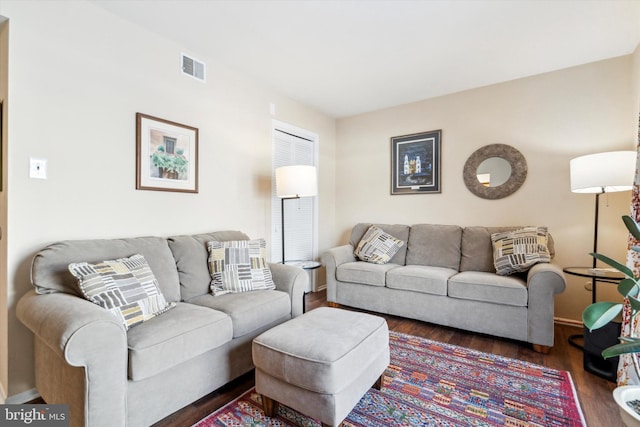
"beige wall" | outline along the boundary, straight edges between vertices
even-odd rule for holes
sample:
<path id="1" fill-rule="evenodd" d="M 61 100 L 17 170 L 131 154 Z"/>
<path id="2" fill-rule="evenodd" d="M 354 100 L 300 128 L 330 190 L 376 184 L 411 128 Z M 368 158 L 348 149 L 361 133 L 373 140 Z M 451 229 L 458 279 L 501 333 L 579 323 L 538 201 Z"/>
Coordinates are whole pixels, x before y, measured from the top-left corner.
<path id="1" fill-rule="evenodd" d="M 637 129 L 637 118 L 632 120 L 632 56 L 618 58 L 477 89 L 339 120 L 337 137 L 336 186 L 337 210 L 335 236 L 336 242 L 346 243 L 349 229 L 358 222 L 403 223 L 434 223 L 468 225 L 547 225 L 556 241 L 557 260 L 562 266 L 591 265 L 592 236 L 594 219 L 594 195 L 572 194 L 569 188 L 569 160 L 575 156 L 610 150 L 635 149 L 634 133 Z M 390 195 L 390 137 L 437 129 L 442 129 L 442 157 L 441 194 Z M 467 158 L 478 148 L 493 143 L 509 144 L 521 151 L 528 163 L 528 175 L 521 189 L 509 197 L 499 200 L 487 200 L 476 197 L 466 189 L 462 178 L 463 166 Z M 601 197 L 599 251 L 624 259 L 626 244 L 624 226 L 618 217 L 629 212 L 630 192 Z M 579 320 L 583 309 L 590 303 L 591 294 L 583 288 L 585 281 L 569 277 L 567 290 L 556 298 L 556 315 L 563 318 Z M 616 297 L 615 288 L 601 284 L 601 298 Z"/>
<path id="2" fill-rule="evenodd" d="M 0 78 L 0 95 L 10 101 L 5 142 L 5 190 L 1 194 L 0 225 L 5 231 L 1 246 L 0 292 L 0 384 L 11 396 L 34 388 L 31 334 L 15 319 L 15 303 L 29 288 L 29 264 L 34 252 L 48 243 L 61 239 L 175 234 L 238 228 L 255 237 L 269 236 L 270 221 L 271 119 L 276 119 L 318 133 L 320 140 L 319 165 L 320 252 L 345 241 L 349 229 L 358 221 L 410 223 L 426 222 L 468 225 L 548 224 L 557 242 L 558 260 L 563 265 L 588 265 L 593 221 L 593 196 L 569 193 L 569 159 L 578 155 L 612 149 L 634 149 L 640 89 L 640 54 L 519 80 L 341 120 L 337 122 L 225 68 L 222 64 L 121 20 L 86 2 L 47 1 L 2 1 L 0 14 L 10 19 L 10 36 L 3 27 L 0 32 L 0 69 L 5 70 L 3 43 L 9 40 L 9 85 L 5 89 Z M 142 112 L 200 128 L 200 191 L 198 195 L 135 190 L 135 112 Z M 442 128 L 442 193 L 433 195 L 389 196 L 390 136 Z M 530 172 L 522 189 L 504 200 L 486 201 L 468 193 L 462 181 L 462 167 L 467 157 L 480 146 L 497 142 L 513 145 L 526 156 Z M 600 229 L 602 251 L 613 256 L 624 256 L 624 231 L 618 217 L 628 211 L 628 193 L 603 198 Z M 579 280 L 570 279 L 568 290 L 557 299 L 557 316 L 576 319 L 590 298 Z M 179 74 L 179 54 L 184 51 L 208 63 L 206 85 Z M 29 180 L 27 166 L 29 156 L 49 159 L 49 180 Z M 276 116 L 269 115 L 269 103 L 276 103 Z"/>
<path id="3" fill-rule="evenodd" d="M 0 338 L 9 345 L 8 360 L 3 358 L 0 373 L 10 371 L 8 379 L 0 377 L 10 397 L 34 388 L 31 333 L 15 319 L 15 302 L 30 289 L 29 270 L 32 255 L 48 243 L 62 239 L 97 238 L 192 233 L 228 229 L 241 229 L 253 237 L 270 237 L 271 127 L 273 118 L 319 134 L 320 230 L 334 228 L 333 200 L 335 144 L 335 120 L 306 107 L 228 69 L 212 59 L 132 25 L 87 2 L 51 1 L 2 1 L 0 15 L 9 17 L 9 131 L 8 210 L 8 255 L 0 263 L 7 265 L 6 290 L 8 313 L 0 321 L 9 328 Z M 192 194 L 135 190 L 135 112 L 140 112 L 200 128 L 200 192 Z M 207 63 L 207 84 L 179 74 L 180 52 L 188 53 Z M 28 157 L 48 158 L 48 180 L 28 179 Z M 333 243 L 329 237 L 320 232 L 320 252 Z M 276 104 L 276 115 L 270 115 L 270 103 Z"/>

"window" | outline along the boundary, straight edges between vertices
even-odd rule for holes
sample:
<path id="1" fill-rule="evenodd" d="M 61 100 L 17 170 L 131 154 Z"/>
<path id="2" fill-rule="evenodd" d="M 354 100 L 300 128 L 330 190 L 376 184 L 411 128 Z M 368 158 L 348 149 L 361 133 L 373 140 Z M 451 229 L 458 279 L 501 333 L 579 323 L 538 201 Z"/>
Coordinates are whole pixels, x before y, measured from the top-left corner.
<path id="1" fill-rule="evenodd" d="M 163 136 L 163 140 L 165 147 L 165 152 L 168 154 L 174 154 L 176 142 L 177 142 L 177 138 L 175 138 L 167 136 Z"/>
<path id="2" fill-rule="evenodd" d="M 281 203 L 283 201 L 276 196 L 275 177 L 275 169 L 282 166 L 299 165 L 310 165 L 317 166 L 317 135 L 281 122 L 273 121 L 272 168 L 272 203 L 271 262 L 282 262 Z M 317 252 L 317 197 L 306 197 L 298 199 L 288 199 L 284 201 L 285 248 L 287 261 L 300 260 L 314 260 Z"/>

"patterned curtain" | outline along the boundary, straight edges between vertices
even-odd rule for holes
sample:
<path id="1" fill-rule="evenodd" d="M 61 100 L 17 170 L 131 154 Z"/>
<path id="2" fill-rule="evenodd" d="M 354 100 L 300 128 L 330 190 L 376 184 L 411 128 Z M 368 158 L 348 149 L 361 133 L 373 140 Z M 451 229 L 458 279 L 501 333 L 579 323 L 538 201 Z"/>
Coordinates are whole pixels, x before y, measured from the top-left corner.
<path id="1" fill-rule="evenodd" d="M 617 376 L 617 382 L 619 386 L 623 385 L 640 384 L 640 378 L 636 366 L 640 366 L 640 359 L 638 354 L 625 354 L 620 357 Z M 630 216 L 640 223 L 640 180 L 639 176 L 640 160 L 640 118 L 639 116 L 638 133 L 638 143 L 637 147 L 638 155 L 636 163 L 636 171 L 632 193 Z M 625 300 L 622 321 L 622 336 L 629 336 L 640 337 L 640 316 L 631 319 L 631 308 L 627 299 Z M 640 253 L 631 250 L 632 246 L 640 244 L 629 234 L 626 265 L 633 270 L 636 277 L 640 276 Z"/>

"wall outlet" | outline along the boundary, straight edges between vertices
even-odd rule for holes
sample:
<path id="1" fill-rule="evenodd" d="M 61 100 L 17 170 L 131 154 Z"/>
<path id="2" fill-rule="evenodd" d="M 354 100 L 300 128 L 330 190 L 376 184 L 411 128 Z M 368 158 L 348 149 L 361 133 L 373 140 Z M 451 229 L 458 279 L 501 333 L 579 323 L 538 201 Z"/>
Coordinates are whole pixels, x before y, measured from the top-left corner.
<path id="1" fill-rule="evenodd" d="M 29 158 L 29 177 L 36 179 L 47 179 L 47 160 L 45 159 Z"/>

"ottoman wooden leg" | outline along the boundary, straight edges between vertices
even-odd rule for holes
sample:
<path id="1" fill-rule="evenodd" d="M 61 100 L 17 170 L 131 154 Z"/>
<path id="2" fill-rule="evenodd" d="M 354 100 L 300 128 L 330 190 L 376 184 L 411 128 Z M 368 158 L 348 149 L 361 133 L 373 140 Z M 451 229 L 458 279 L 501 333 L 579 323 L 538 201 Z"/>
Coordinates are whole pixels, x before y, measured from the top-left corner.
<path id="1" fill-rule="evenodd" d="M 376 381 L 373 386 L 375 389 L 380 390 L 382 389 L 384 374 L 384 373 L 380 375 L 380 376 Z"/>
<path id="2" fill-rule="evenodd" d="M 273 417 L 277 415 L 279 406 L 278 402 L 264 395 L 261 395 L 262 402 L 263 408 L 265 415 L 269 417 Z"/>

